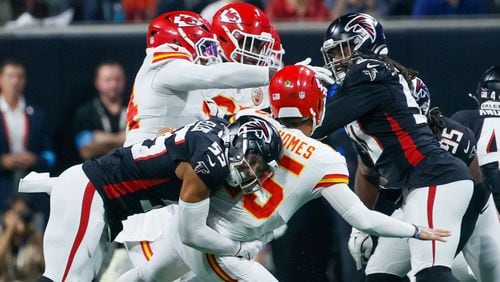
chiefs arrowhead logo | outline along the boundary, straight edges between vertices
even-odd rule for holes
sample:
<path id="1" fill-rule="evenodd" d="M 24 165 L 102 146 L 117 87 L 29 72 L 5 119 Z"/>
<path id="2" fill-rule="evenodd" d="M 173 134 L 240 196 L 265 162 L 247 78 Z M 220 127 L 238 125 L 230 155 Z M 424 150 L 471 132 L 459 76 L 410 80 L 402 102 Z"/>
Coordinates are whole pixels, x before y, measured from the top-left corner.
<path id="1" fill-rule="evenodd" d="M 203 22 L 196 18 L 190 15 L 182 14 L 181 14 L 177 16 L 176 15 L 173 21 L 179 27 L 185 27 L 202 26 L 203 24 Z"/>
<path id="2" fill-rule="evenodd" d="M 223 11 L 221 15 L 221 21 L 225 23 L 233 23 L 238 24 L 242 23 L 242 19 L 239 13 L 233 8 L 229 8 L 229 9 Z"/>

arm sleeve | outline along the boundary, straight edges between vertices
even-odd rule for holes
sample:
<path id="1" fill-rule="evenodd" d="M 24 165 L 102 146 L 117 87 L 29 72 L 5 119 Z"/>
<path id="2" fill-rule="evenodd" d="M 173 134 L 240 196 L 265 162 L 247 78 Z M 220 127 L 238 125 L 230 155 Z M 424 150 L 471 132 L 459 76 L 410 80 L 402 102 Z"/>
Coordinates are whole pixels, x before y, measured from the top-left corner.
<path id="1" fill-rule="evenodd" d="M 208 198 L 196 203 L 191 203 L 185 202 L 179 199 L 179 212 L 180 214 L 179 235 L 182 242 L 187 245 L 203 252 L 210 253 L 216 255 L 235 255 L 238 251 L 240 247 L 240 242 L 234 241 L 221 235 L 206 224 L 209 210 L 209 198 Z"/>
<path id="2" fill-rule="evenodd" d="M 351 190 L 346 184 L 337 184 L 322 190 L 322 195 L 339 214 L 352 226 L 361 231 L 371 235 L 387 237 L 413 237 L 416 228 L 411 224 L 395 219 L 375 211 L 369 210 Z"/>
<path id="3" fill-rule="evenodd" d="M 175 91 L 189 91 L 199 89 L 204 89 L 219 88 L 223 89 L 238 88 L 246 88 L 267 85 L 269 82 L 269 68 L 260 66 L 248 65 L 230 62 L 226 63 L 215 64 L 207 66 L 196 64 L 186 60 L 172 60 L 160 69 L 155 76 L 155 85 L 164 88 L 171 89 Z"/>

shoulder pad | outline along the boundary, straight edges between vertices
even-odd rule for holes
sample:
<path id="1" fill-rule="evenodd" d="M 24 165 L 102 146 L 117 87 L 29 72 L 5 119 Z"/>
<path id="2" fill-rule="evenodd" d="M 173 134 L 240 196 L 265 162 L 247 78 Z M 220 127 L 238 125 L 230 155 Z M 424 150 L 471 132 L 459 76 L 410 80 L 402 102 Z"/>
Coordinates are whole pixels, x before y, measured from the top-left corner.
<path id="1" fill-rule="evenodd" d="M 361 59 L 351 67 L 347 73 L 345 79 L 344 84 L 350 86 L 358 84 L 373 82 L 378 82 L 383 81 L 390 77 L 395 76 L 388 71 L 390 70 L 386 67 L 386 63 L 378 60 L 372 59 Z"/>

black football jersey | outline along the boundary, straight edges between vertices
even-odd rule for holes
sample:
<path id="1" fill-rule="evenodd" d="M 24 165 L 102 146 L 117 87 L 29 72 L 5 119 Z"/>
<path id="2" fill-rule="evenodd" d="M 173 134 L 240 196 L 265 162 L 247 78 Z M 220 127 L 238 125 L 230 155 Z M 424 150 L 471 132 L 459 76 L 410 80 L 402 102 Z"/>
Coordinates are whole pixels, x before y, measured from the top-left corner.
<path id="1" fill-rule="evenodd" d="M 498 207 L 500 207 L 500 169 L 499 165 L 500 161 L 500 106 L 497 110 L 494 103 L 491 108 L 485 107 L 480 109 L 472 110 L 466 110 L 460 111 L 451 116 L 451 118 L 468 127 L 473 131 L 477 139 L 477 154 L 479 163 L 486 179 L 493 189 L 493 191 Z"/>
<path id="2" fill-rule="evenodd" d="M 104 200 L 106 206 L 113 219 L 124 220 L 130 215 L 146 212 L 154 208 L 162 207 L 178 200 L 182 183 L 175 173 L 175 169 L 180 162 L 186 162 L 190 163 L 194 171 L 212 192 L 222 187 L 229 171 L 227 158 L 224 152 L 224 144 L 221 137 L 225 129 L 225 121 L 214 118 L 206 121 L 199 121 L 153 139 L 149 139 L 131 146 L 118 149 L 109 154 L 94 160 L 90 160 L 83 163 L 83 169 L 86 174 Z"/>
<path id="3" fill-rule="evenodd" d="M 386 66 L 385 62 L 370 59 L 359 61 L 351 67 L 347 73 L 343 83 L 335 97 L 326 106 L 325 119 L 321 127 L 316 130 L 314 136 L 320 138 L 343 126 L 350 137 L 354 141 L 365 150 L 381 175 L 397 187 L 423 187 L 433 184 L 438 185 L 465 179 L 472 179 L 466 165 L 441 148 L 428 125 L 425 116 L 421 115 L 418 106 L 411 93 L 409 86 L 402 75 Z"/>
<path id="4" fill-rule="evenodd" d="M 476 155 L 476 141 L 475 134 L 470 129 L 450 118 L 443 116 L 442 119 L 444 123 L 445 127 L 441 134 L 441 138 L 439 141 L 441 147 L 451 153 L 456 157 L 461 159 L 468 167 Z"/>

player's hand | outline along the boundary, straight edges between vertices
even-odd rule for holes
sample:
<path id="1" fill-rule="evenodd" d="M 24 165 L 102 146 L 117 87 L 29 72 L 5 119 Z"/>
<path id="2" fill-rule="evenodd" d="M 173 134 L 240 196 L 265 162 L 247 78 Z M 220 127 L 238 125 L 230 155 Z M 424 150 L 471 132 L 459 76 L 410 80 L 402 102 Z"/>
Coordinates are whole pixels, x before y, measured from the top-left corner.
<path id="1" fill-rule="evenodd" d="M 219 107 L 219 106 L 216 102 L 209 98 L 205 98 L 205 102 L 209 110 L 209 114 L 210 116 L 214 116 L 220 118 L 224 118 L 227 113 L 223 108 Z"/>
<path id="2" fill-rule="evenodd" d="M 368 260 L 372 253 L 373 247 L 373 242 L 371 238 L 368 234 L 362 232 L 353 227 L 350 236 L 348 244 L 349 252 L 350 250 L 351 255 L 355 261 L 357 270 L 361 270 L 364 265 L 368 262 Z"/>
<path id="3" fill-rule="evenodd" d="M 257 254 L 263 247 L 264 245 L 262 241 L 260 240 L 253 240 L 255 241 L 244 242 L 240 242 L 240 248 L 236 254 L 235 255 L 235 256 L 243 258 L 249 260 L 253 259 Z"/>
<path id="4" fill-rule="evenodd" d="M 421 240 L 437 240 L 442 242 L 446 242 L 445 238 L 443 237 L 448 237 L 452 234 L 450 230 L 440 229 L 434 229 L 426 227 L 420 226 L 415 226 L 416 230 L 414 235 L 413 238 Z"/>
<path id="5" fill-rule="evenodd" d="M 295 63 L 295 65 L 298 65 L 307 66 L 312 69 L 315 73 L 316 77 L 317 78 L 324 83 L 330 85 L 335 83 L 335 80 L 333 79 L 332 72 L 329 70 L 323 67 L 316 66 L 312 66 L 310 65 L 311 61 L 311 57 L 307 57 L 307 58 L 299 62 Z"/>

